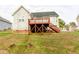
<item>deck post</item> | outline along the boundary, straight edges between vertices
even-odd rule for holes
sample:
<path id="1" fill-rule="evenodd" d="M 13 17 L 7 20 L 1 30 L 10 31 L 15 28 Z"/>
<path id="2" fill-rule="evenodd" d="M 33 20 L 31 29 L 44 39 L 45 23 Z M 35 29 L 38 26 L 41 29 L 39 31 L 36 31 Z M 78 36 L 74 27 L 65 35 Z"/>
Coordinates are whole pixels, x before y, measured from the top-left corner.
<path id="1" fill-rule="evenodd" d="M 36 23 L 35 25 L 35 34 L 36 32 Z"/>
<path id="2" fill-rule="evenodd" d="M 42 33 L 43 31 L 43 23 L 42 25 Z"/>
<path id="3" fill-rule="evenodd" d="M 43 31 L 43 23 L 42 25 L 41 29 L 42 27 L 42 33 Z M 43 17 L 42 19 L 42 24 L 43 22 Z"/>

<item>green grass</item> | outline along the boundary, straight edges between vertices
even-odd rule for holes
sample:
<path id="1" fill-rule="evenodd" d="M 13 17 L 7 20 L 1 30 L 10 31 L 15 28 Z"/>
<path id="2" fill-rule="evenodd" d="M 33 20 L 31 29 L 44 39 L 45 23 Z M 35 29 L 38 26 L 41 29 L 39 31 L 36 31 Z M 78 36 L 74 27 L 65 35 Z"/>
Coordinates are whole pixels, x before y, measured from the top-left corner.
<path id="1" fill-rule="evenodd" d="M 14 53 L 21 54 L 28 54 L 26 53 L 31 54 L 66 54 L 66 53 L 70 54 L 73 53 L 71 54 L 78 53 L 79 53 L 79 32 L 70 32 L 56 33 L 38 33 L 40 34 L 34 33 L 30 35 L 22 34 L 14 34 L 10 32 L 0 32 L 0 49 L 5 49 L 9 52 L 7 53 L 12 53 L 16 54 Z"/>
<path id="2" fill-rule="evenodd" d="M 6 36 L 12 33 L 10 32 L 2 32 L 4 31 L 0 32 L 0 36 Z"/>

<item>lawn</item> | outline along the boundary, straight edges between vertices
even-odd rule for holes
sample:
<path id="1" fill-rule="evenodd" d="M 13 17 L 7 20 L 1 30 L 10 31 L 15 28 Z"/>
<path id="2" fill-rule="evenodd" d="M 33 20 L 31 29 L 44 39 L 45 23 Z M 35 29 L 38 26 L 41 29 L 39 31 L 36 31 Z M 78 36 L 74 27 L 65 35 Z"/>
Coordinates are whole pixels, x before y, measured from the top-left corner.
<path id="1" fill-rule="evenodd" d="M 23 34 L 16 34 L 9 31 L 10 32 L 6 31 L 8 32 L 0 32 L 0 53 L 8 53 L 13 54 L 11 53 L 16 54 L 14 53 L 21 54 L 66 54 L 66 53 L 70 54 L 73 53 L 71 54 L 78 53 L 79 53 L 79 32 L 69 32 L 55 33 L 38 33 L 40 34 L 36 33 L 33 33 L 29 35 Z"/>

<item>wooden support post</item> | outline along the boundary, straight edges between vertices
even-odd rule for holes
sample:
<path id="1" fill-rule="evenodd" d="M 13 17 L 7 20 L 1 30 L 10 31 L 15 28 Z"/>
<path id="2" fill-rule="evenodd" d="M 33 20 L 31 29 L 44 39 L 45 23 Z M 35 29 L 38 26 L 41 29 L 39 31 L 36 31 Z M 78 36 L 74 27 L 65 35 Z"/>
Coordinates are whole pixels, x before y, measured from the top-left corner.
<path id="1" fill-rule="evenodd" d="M 41 27 L 42 27 L 42 33 L 44 30 L 43 25 L 44 27 L 43 23 Z"/>
<path id="2" fill-rule="evenodd" d="M 31 31 L 38 32 L 47 32 L 47 26 L 49 25 L 42 24 L 36 25 L 38 24 L 33 24 L 35 25 L 32 25 Z"/>
<path id="3" fill-rule="evenodd" d="M 41 27 L 37 27 L 37 32 L 40 31 L 41 33 Z"/>
<path id="4" fill-rule="evenodd" d="M 47 32 L 46 28 L 47 29 L 48 28 L 43 25 L 43 27 L 46 31 Z"/>
<path id="5" fill-rule="evenodd" d="M 36 32 L 36 27 L 37 27 L 35 23 L 35 34 Z"/>
<path id="6" fill-rule="evenodd" d="M 30 30 L 33 31 L 35 27 L 35 26 Z"/>

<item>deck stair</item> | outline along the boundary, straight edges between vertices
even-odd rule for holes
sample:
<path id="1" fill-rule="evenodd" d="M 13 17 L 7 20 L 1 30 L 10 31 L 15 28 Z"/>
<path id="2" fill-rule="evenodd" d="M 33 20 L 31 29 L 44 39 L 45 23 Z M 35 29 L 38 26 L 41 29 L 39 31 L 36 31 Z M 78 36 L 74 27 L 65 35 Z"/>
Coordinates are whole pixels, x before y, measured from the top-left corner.
<path id="1" fill-rule="evenodd" d="M 57 33 L 61 32 L 60 31 L 60 29 L 56 26 L 52 24 L 49 24 L 49 28 L 50 28 L 56 32 Z"/>

